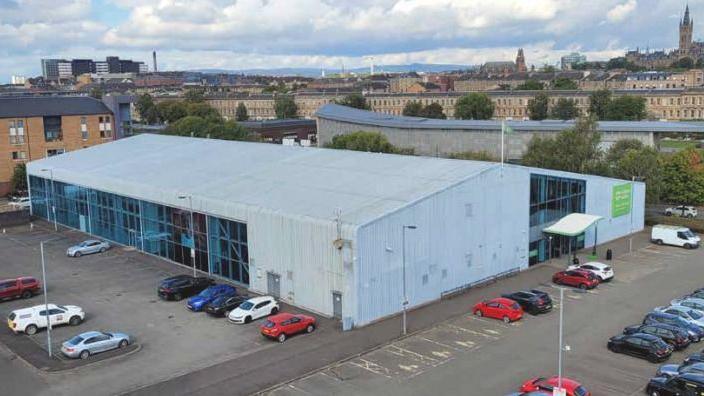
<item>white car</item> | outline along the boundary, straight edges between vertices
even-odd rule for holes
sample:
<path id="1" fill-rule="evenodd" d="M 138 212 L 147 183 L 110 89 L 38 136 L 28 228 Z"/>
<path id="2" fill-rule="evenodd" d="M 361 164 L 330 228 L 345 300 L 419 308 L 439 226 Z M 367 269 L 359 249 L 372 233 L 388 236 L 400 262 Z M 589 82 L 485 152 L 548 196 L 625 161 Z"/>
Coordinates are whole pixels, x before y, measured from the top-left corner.
<path id="1" fill-rule="evenodd" d="M 682 306 L 687 307 L 701 311 L 704 311 L 704 299 L 692 297 L 686 297 L 684 298 L 671 300 L 671 306 Z"/>
<path id="2" fill-rule="evenodd" d="M 48 315 L 46 309 L 47 305 L 39 305 L 28 308 L 20 309 L 12 311 L 8 317 L 8 327 L 16 334 L 22 332 L 29 335 L 34 335 L 39 329 L 48 327 L 47 316 L 49 317 L 52 327 L 59 325 L 68 324 L 75 326 L 81 323 L 85 317 L 85 313 L 81 307 L 71 305 L 61 306 L 63 305 L 48 304 Z"/>
<path id="3" fill-rule="evenodd" d="M 697 217 L 698 213 L 697 209 L 692 206 L 686 206 L 682 205 L 680 206 L 672 207 L 665 209 L 665 216 L 677 216 L 684 217 L 693 218 Z"/>
<path id="4" fill-rule="evenodd" d="M 575 265 L 569 265 L 568 270 L 580 269 L 585 270 L 592 273 L 598 277 L 602 281 L 607 281 L 611 280 L 614 276 L 613 269 L 609 266 L 603 263 L 597 262 L 588 262 L 583 264 Z"/>
<path id="5" fill-rule="evenodd" d="M 72 257 L 79 257 L 86 254 L 103 253 L 111 247 L 109 243 L 104 241 L 96 240 L 87 240 L 82 242 L 77 245 L 69 247 L 66 252 L 67 256 Z"/>
<path id="6" fill-rule="evenodd" d="M 26 209 L 30 207 L 31 205 L 31 201 L 29 197 L 19 197 L 10 202 L 9 205 L 14 208 L 21 209 Z"/>
<path id="7" fill-rule="evenodd" d="M 280 308 L 274 297 L 268 296 L 264 296 L 260 297 L 255 297 L 243 302 L 240 306 L 229 313 L 228 320 L 233 323 L 241 324 L 250 322 L 257 319 L 278 313 Z"/>

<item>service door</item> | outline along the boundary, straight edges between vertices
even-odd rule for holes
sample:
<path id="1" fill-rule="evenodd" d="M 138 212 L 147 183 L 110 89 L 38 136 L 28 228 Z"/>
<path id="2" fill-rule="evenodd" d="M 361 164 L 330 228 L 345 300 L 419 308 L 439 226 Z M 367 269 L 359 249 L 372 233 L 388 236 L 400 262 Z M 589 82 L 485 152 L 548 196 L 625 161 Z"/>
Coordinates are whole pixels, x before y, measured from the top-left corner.
<path id="1" fill-rule="evenodd" d="M 277 299 L 280 298 L 280 275 L 271 272 L 267 272 L 267 281 L 268 287 L 267 289 L 269 294 Z"/>
<path id="2" fill-rule="evenodd" d="M 333 316 L 338 319 L 342 319 L 342 294 L 338 292 L 332 292 L 333 304 Z"/>

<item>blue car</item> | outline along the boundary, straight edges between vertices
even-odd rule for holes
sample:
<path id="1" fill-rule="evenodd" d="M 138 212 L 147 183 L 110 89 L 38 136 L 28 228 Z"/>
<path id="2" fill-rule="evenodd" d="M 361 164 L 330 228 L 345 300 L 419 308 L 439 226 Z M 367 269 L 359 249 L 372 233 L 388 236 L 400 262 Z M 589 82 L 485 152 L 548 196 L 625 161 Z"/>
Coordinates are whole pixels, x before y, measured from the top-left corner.
<path id="1" fill-rule="evenodd" d="M 186 307 L 190 310 L 196 312 L 202 311 L 207 304 L 219 297 L 232 297 L 237 295 L 236 289 L 229 285 L 219 284 L 208 287 L 195 296 L 190 298 L 187 302 Z"/>
<path id="2" fill-rule="evenodd" d="M 663 323 L 681 328 L 687 332 L 691 341 L 694 342 L 699 342 L 704 336 L 704 328 L 687 321 L 679 316 L 662 312 L 658 312 L 654 311 L 647 314 L 644 319 L 642 324 L 650 324 Z"/>

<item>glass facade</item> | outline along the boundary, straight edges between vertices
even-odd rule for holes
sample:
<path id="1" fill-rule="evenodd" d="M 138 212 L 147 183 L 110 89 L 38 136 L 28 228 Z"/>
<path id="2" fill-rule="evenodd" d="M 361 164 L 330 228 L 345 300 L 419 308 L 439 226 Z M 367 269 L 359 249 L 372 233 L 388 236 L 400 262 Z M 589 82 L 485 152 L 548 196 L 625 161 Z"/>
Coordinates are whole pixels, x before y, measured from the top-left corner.
<path id="1" fill-rule="evenodd" d="M 192 218 L 194 238 L 191 238 L 191 215 L 190 211 L 60 182 L 30 175 L 30 184 L 33 214 L 59 223 L 124 245 L 128 245 L 152 254 L 192 267 L 195 259 L 195 267 L 201 271 L 224 277 L 245 285 L 249 284 L 249 264 L 247 241 L 247 226 L 243 223 L 194 212 Z M 195 258 L 191 257 L 191 247 L 195 247 Z"/>
<path id="2" fill-rule="evenodd" d="M 531 236 L 529 250 L 529 264 L 532 265 L 569 252 L 571 243 L 571 250 L 584 248 L 584 234 L 575 238 L 570 238 L 554 235 L 551 240 L 542 233 L 542 229 L 570 213 L 585 213 L 586 181 L 580 180 L 543 175 L 531 174 L 530 191 L 530 224 Z"/>

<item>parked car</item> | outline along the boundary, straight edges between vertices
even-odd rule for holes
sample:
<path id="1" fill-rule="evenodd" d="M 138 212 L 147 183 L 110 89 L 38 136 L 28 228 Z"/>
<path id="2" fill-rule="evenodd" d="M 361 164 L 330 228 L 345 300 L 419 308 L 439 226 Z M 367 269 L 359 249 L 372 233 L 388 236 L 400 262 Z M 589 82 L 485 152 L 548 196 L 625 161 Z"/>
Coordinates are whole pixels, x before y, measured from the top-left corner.
<path id="1" fill-rule="evenodd" d="M 227 316 L 231 311 L 236 309 L 244 302 L 250 297 L 246 295 L 236 295 L 234 296 L 221 296 L 216 298 L 205 306 L 204 311 L 209 314 L 215 316 Z"/>
<path id="2" fill-rule="evenodd" d="M 683 297 L 684 298 L 693 298 L 704 299 L 704 289 L 697 289 L 687 296 Z"/>
<path id="3" fill-rule="evenodd" d="M 277 314 L 280 308 L 274 297 L 269 296 L 253 297 L 240 305 L 240 306 L 229 313 L 228 320 L 234 323 L 249 323 L 254 320 L 271 315 Z"/>
<path id="4" fill-rule="evenodd" d="M 38 281 L 32 277 L 18 277 L 20 278 L 12 279 L 0 280 L 0 300 L 4 300 L 18 298 L 22 298 L 26 299 L 31 297 L 40 293 L 40 286 Z"/>
<path id="5" fill-rule="evenodd" d="M 557 376 L 552 376 L 554 377 L 546 378 L 540 377 L 531 379 L 523 383 L 519 391 L 523 392 L 546 391 L 552 393 L 553 388 L 557 387 L 559 382 Z M 561 385 L 565 390 L 567 396 L 591 396 L 591 393 L 579 383 L 576 381 L 562 376 Z"/>
<path id="6" fill-rule="evenodd" d="M 476 316 L 500 319 L 507 323 L 519 320 L 523 317 L 523 310 L 517 302 L 507 298 L 501 297 L 488 300 L 482 301 L 474 305 L 472 311 Z"/>
<path id="7" fill-rule="evenodd" d="M 658 368 L 656 372 L 656 376 L 662 376 L 671 377 L 679 375 L 686 373 L 695 373 L 704 374 L 704 363 L 699 362 L 691 364 L 666 364 Z"/>
<path id="8" fill-rule="evenodd" d="M 697 352 L 690 355 L 686 358 L 684 360 L 682 364 L 685 365 L 690 365 L 696 363 L 704 362 L 704 352 Z"/>
<path id="9" fill-rule="evenodd" d="M 603 263 L 597 262 L 586 262 L 586 263 L 574 265 L 570 265 L 567 270 L 574 270 L 579 269 L 587 271 L 597 276 L 601 282 L 607 282 L 613 279 L 614 275 L 614 271 L 610 266 Z"/>
<path id="10" fill-rule="evenodd" d="M 77 335 L 66 341 L 62 345 L 61 350 L 64 355 L 70 358 L 77 358 L 86 359 L 90 356 L 99 353 L 119 348 L 121 349 L 127 347 L 130 342 L 130 337 L 126 334 L 114 332 L 109 332 L 89 331 Z"/>
<path id="11" fill-rule="evenodd" d="M 651 379 L 646 387 L 646 393 L 651 396 L 677 396 L 700 395 L 704 394 L 704 375 L 696 373 L 687 373 L 682 375 L 673 377 L 655 377 Z"/>
<path id="12" fill-rule="evenodd" d="M 74 257 L 79 257 L 83 255 L 98 253 L 102 253 L 106 251 L 111 247 L 109 243 L 104 241 L 94 240 L 86 240 L 74 246 L 68 248 L 66 252 L 67 256 Z"/>
<path id="13" fill-rule="evenodd" d="M 608 349 L 616 353 L 621 353 L 628 354 L 632 356 L 644 358 L 652 362 L 657 362 L 665 360 L 672 354 L 674 348 L 656 336 L 640 333 L 614 336 L 609 341 L 607 345 Z"/>
<path id="14" fill-rule="evenodd" d="M 314 331 L 316 327 L 316 319 L 311 316 L 301 314 L 279 313 L 268 318 L 267 321 L 260 326 L 260 331 L 263 336 L 283 342 L 289 337 L 302 332 L 310 333 Z"/>
<path id="15" fill-rule="evenodd" d="M 588 271 L 579 269 L 572 270 L 560 271 L 554 274 L 552 281 L 557 284 L 577 287 L 583 290 L 595 288 L 599 283 L 599 278 L 595 275 Z"/>
<path id="16" fill-rule="evenodd" d="M 509 396 L 552 396 L 552 392 L 544 391 L 532 391 L 530 392 L 516 392 L 506 395 Z"/>
<path id="17" fill-rule="evenodd" d="M 684 298 L 671 300 L 671 306 L 682 306 L 690 308 L 701 311 L 704 311 L 704 299 L 695 297 L 686 297 Z"/>
<path id="18" fill-rule="evenodd" d="M 48 327 L 47 316 L 51 322 L 52 327 L 64 324 L 77 325 L 81 323 L 85 317 L 85 313 L 82 308 L 72 305 L 61 306 L 63 305 L 48 304 L 48 316 L 45 305 L 39 305 L 27 308 L 12 311 L 8 317 L 8 327 L 16 334 L 22 332 L 29 335 L 34 335 L 39 329 Z"/>
<path id="19" fill-rule="evenodd" d="M 629 326 L 624 329 L 623 334 L 629 335 L 638 333 L 649 334 L 658 337 L 667 343 L 673 346 L 677 351 L 686 348 L 691 342 L 689 335 L 686 331 L 678 327 L 662 323 L 655 323 L 653 324 L 642 325 L 644 324 Z"/>
<path id="20" fill-rule="evenodd" d="M 520 291 L 508 294 L 503 294 L 502 297 L 512 300 L 518 303 L 524 311 L 534 315 L 541 313 L 549 312 L 553 306 L 551 298 L 548 293 L 538 290 L 527 290 L 525 291 Z"/>
<path id="21" fill-rule="evenodd" d="M 678 316 L 688 322 L 701 327 L 704 327 L 704 312 L 698 310 L 683 306 L 679 306 L 675 305 L 675 306 L 658 307 L 654 309 L 657 312 L 661 312 Z"/>
<path id="22" fill-rule="evenodd" d="M 188 275 L 178 275 L 162 280 L 158 288 L 158 294 L 160 298 L 167 300 L 180 300 L 184 298 L 192 296 L 199 293 L 215 283 L 212 279 L 204 277 L 195 277 Z"/>
<path id="23" fill-rule="evenodd" d="M 215 284 L 217 285 L 210 286 L 202 291 L 197 295 L 190 298 L 187 302 L 186 307 L 190 310 L 196 312 L 202 311 L 207 304 L 222 296 L 229 297 L 237 296 L 237 292 L 235 288 L 229 285 L 223 284 Z"/>
<path id="24" fill-rule="evenodd" d="M 679 226 L 665 225 L 656 225 L 652 227 L 651 234 L 651 241 L 656 244 L 661 245 L 671 245 L 683 247 L 687 249 L 696 248 L 700 245 L 700 237 L 696 235 L 688 228 Z"/>
<path id="25" fill-rule="evenodd" d="M 697 209 L 695 207 L 691 206 L 680 205 L 680 206 L 666 208 L 664 212 L 665 216 L 677 216 L 682 217 L 693 218 L 697 217 L 698 213 Z"/>
<path id="26" fill-rule="evenodd" d="M 30 208 L 31 204 L 31 199 L 28 197 L 17 197 L 10 201 L 9 206 L 16 209 L 26 209 Z"/>
<path id="27" fill-rule="evenodd" d="M 679 316 L 661 312 L 650 312 L 644 317 L 643 324 L 662 323 L 672 325 L 683 329 L 688 332 L 691 342 L 699 342 L 704 336 L 704 328 L 690 323 L 679 317 Z"/>

